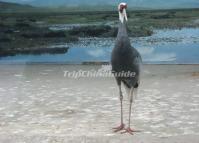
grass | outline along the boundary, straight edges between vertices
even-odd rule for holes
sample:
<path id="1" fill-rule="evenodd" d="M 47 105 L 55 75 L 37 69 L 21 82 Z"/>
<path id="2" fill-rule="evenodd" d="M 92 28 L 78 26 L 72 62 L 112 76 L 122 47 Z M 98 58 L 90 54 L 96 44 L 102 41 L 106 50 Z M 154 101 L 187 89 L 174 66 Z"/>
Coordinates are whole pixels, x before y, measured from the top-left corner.
<path id="1" fill-rule="evenodd" d="M 118 12 L 114 11 L 94 11 L 90 12 L 50 12 L 36 13 L 38 12 L 30 13 L 8 13 L 6 14 L 0 13 L 1 22 L 3 20 L 5 23 L 10 24 L 14 22 L 16 21 L 14 20 L 27 19 L 32 19 L 36 21 L 42 21 L 46 23 L 47 24 L 72 24 L 77 23 L 75 24 L 84 23 L 96 23 L 94 22 L 102 23 L 113 22 L 117 23 L 118 19 Z M 144 27 L 163 28 L 170 28 L 190 26 L 198 27 L 199 25 L 199 24 L 193 23 L 193 21 L 199 19 L 199 9 L 182 9 L 178 10 L 154 10 L 132 11 L 128 11 L 129 23 L 129 27 L 136 26 Z"/>

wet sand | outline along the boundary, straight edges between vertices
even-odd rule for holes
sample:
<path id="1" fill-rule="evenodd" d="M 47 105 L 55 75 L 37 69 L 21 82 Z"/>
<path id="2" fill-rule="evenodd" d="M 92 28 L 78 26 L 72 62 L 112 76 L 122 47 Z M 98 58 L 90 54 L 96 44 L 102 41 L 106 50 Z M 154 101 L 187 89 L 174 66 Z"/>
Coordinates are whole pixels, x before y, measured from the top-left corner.
<path id="1" fill-rule="evenodd" d="M 199 65 L 144 65 L 143 69 L 141 85 L 136 99 L 133 106 L 132 119 L 132 127 L 142 131 L 132 136 L 127 134 L 123 135 L 119 133 L 113 133 L 111 128 L 117 126 L 120 120 L 120 109 L 118 89 L 114 78 L 80 78 L 76 79 L 64 77 L 64 71 L 100 69 L 102 66 L 76 65 L 47 65 L 0 65 L 0 142 L 6 143 L 31 142 L 35 143 L 40 142 L 118 142 L 134 142 L 138 143 L 159 142 L 174 142 L 185 143 L 190 142 L 195 143 L 199 143 L 199 73 Z M 124 113 L 125 123 L 127 123 L 128 111 L 128 98 L 124 94 Z"/>

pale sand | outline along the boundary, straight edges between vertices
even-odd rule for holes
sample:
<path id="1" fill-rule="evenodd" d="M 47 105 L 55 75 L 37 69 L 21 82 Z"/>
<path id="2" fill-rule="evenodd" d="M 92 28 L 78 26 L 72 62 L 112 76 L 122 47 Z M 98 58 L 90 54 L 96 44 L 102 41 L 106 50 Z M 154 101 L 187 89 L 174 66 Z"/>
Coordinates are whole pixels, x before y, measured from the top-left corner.
<path id="1" fill-rule="evenodd" d="M 143 66 L 143 71 L 142 80 L 138 95 L 133 107 L 132 120 L 132 127 L 142 131 L 132 136 L 127 134 L 123 135 L 119 133 L 113 133 L 111 128 L 119 124 L 120 118 L 120 108 L 118 90 L 114 78 L 85 78 L 75 79 L 64 77 L 64 70 L 79 70 L 98 69 L 102 66 L 58 65 L 0 65 L 0 142 L 4 143 L 14 143 L 31 142 L 35 143 L 42 142 L 111 142 L 115 143 L 124 142 L 149 143 L 163 143 L 167 142 L 172 143 L 199 143 L 199 65 L 147 65 Z M 128 100 L 125 94 L 124 108 L 125 116 L 125 121 L 127 124 L 128 110 Z"/>

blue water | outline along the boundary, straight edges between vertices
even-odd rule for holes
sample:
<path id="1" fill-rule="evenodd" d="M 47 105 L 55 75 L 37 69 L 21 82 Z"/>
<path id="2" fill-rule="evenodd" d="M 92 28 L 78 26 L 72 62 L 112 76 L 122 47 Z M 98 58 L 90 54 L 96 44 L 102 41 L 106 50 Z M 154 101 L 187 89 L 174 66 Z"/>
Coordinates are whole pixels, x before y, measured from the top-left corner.
<path id="1" fill-rule="evenodd" d="M 199 29 L 185 28 L 180 30 L 165 30 L 167 31 L 161 30 L 157 31 L 153 36 L 145 38 L 135 39 L 132 40 L 132 44 L 140 53 L 145 63 L 164 64 L 162 63 L 171 64 L 199 64 Z M 18 55 L 10 57 L 6 57 L 0 58 L 0 63 L 23 63 L 30 62 L 61 63 L 77 63 L 86 62 L 99 61 L 106 62 L 110 61 L 111 52 L 114 45 L 114 39 L 108 41 L 107 44 L 104 44 L 106 40 L 99 40 L 99 41 L 95 39 L 93 43 L 92 39 L 86 45 L 82 46 L 82 44 L 75 44 L 71 46 L 66 54 L 61 54 L 51 55 L 47 54 L 39 55 Z"/>

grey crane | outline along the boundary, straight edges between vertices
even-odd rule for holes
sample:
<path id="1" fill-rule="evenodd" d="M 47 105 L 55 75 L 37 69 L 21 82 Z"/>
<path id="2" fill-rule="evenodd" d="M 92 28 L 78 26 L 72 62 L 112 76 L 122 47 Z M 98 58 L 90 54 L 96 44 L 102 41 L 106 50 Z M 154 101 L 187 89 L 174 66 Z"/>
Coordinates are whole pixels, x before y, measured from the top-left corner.
<path id="1" fill-rule="evenodd" d="M 131 108 L 133 100 L 133 96 L 135 96 L 138 87 L 140 82 L 140 66 L 142 62 L 141 56 L 137 50 L 131 46 L 127 31 L 127 17 L 126 12 L 127 4 L 125 3 L 120 3 L 118 7 L 119 15 L 119 26 L 115 46 L 113 49 L 111 59 L 112 68 L 112 72 L 114 73 L 117 84 L 119 88 L 119 93 L 121 105 L 121 123 L 119 127 L 113 128 L 115 132 L 117 132 L 123 130 L 125 130 L 121 133 L 128 133 L 132 134 L 136 130 L 131 129 L 130 125 L 131 113 Z M 126 128 L 123 121 L 123 96 L 121 86 L 122 82 L 129 96 L 129 114 L 128 127 Z M 132 76 L 122 76 L 121 72 L 122 73 L 126 73 L 129 72 L 133 74 L 129 74 Z"/>

